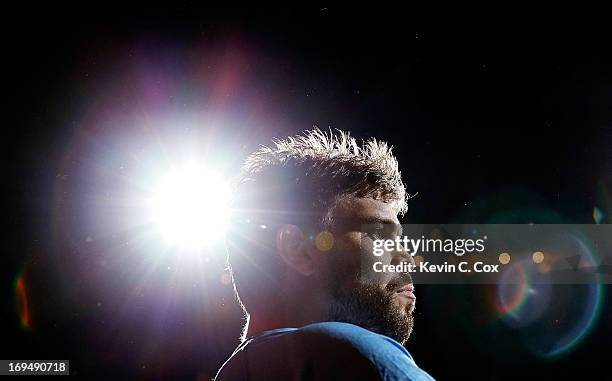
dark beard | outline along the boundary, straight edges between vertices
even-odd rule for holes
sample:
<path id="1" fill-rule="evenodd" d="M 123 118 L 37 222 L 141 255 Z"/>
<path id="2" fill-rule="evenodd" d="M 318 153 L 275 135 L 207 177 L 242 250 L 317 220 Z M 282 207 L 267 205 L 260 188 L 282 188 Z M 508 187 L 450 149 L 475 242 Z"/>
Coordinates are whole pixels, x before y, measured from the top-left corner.
<path id="1" fill-rule="evenodd" d="M 384 289 L 374 284 L 360 284 L 355 288 L 339 292 L 335 296 L 335 300 L 330 307 L 330 321 L 336 321 L 350 323 L 380 334 L 390 337 L 403 344 L 407 341 L 412 331 L 414 322 L 412 312 L 413 308 L 408 311 L 402 311 L 393 301 L 394 292 Z"/>

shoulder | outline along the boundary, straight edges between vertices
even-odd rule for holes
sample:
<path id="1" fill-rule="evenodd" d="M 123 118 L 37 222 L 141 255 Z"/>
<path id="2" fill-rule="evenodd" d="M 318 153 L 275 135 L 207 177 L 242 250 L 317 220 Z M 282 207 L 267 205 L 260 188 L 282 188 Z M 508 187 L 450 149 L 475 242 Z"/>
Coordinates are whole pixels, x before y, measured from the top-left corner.
<path id="1" fill-rule="evenodd" d="M 300 328 L 255 338 L 241 346 L 225 364 L 217 379 L 228 380 L 248 379 L 252 380 L 267 379 L 295 379 L 295 375 L 301 375 L 298 379 L 309 380 L 351 380 L 355 379 L 372 380 L 431 380 L 431 378 L 422 378 L 414 377 L 418 368 L 406 350 L 398 343 L 391 339 L 348 323 L 332 322 L 326 322 L 308 325 Z"/>
<path id="2" fill-rule="evenodd" d="M 406 356 L 412 361 L 412 358 L 406 349 L 396 341 L 363 328 L 352 324 L 340 322 L 323 322 L 309 325 L 303 327 L 298 330 L 302 335 L 311 335 L 325 337 L 329 340 L 335 340 L 344 342 L 364 351 L 374 350 L 378 351 L 382 350 L 387 351 L 398 352 Z"/>
<path id="3" fill-rule="evenodd" d="M 373 332 L 352 324 L 337 322 L 325 322 L 305 326 L 299 330 L 306 336 L 324 337 L 328 341 L 342 342 L 342 347 L 352 349 L 362 361 L 368 361 L 375 367 L 383 380 L 414 380 L 433 381 L 433 378 L 417 366 L 409 352 L 398 342 L 388 337 Z"/>

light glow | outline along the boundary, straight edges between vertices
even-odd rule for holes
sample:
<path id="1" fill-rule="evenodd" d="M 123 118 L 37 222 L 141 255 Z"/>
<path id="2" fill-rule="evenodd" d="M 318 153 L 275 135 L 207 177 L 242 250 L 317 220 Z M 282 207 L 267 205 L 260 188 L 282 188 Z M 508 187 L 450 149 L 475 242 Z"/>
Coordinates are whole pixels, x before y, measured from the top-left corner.
<path id="1" fill-rule="evenodd" d="M 170 245 L 185 249 L 193 250 L 204 247 L 221 240 L 227 227 L 228 219 L 228 205 L 230 189 L 223 177 L 202 165 L 191 163 L 176 168 L 160 179 L 151 202 L 153 217 L 156 226 L 164 238 Z"/>

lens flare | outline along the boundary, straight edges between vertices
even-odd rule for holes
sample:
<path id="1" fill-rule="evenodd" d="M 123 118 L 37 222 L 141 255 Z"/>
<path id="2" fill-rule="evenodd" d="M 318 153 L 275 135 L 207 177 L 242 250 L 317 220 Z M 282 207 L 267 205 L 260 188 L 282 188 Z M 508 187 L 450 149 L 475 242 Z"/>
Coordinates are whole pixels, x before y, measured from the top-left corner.
<path id="1" fill-rule="evenodd" d="M 534 263 L 539 264 L 543 262 L 545 258 L 545 257 L 544 253 L 540 251 L 537 251 L 532 254 L 532 259 Z"/>
<path id="2" fill-rule="evenodd" d="M 593 212 L 593 219 L 596 224 L 600 224 L 602 223 L 604 219 L 604 215 L 603 211 L 599 208 L 598 207 L 594 207 Z"/>
<path id="3" fill-rule="evenodd" d="M 581 285 L 574 284 L 552 285 L 553 270 L 542 271 L 542 266 L 547 263 L 535 252 L 531 257 L 514 263 L 506 268 L 497 287 L 497 309 L 502 321 L 511 328 L 517 331 L 527 349 L 539 357 L 550 359 L 555 359 L 567 354 L 580 345 L 592 330 L 599 318 L 604 290 L 598 273 L 592 272 L 593 280 L 589 283 Z M 555 242 L 569 252 L 579 254 L 581 264 L 573 271 L 585 271 L 597 267 L 596 252 L 587 239 L 577 233 L 574 235 L 555 238 Z"/>
<path id="4" fill-rule="evenodd" d="M 334 237 L 332 233 L 328 231 L 324 231 L 319 233 L 318 233 L 315 239 L 315 244 L 318 249 L 323 252 L 331 250 L 334 245 Z"/>
<path id="5" fill-rule="evenodd" d="M 220 240 L 227 226 L 228 214 L 229 188 L 221 176 L 198 164 L 187 164 L 169 173 L 160 180 L 154 196 L 151 201 L 151 207 L 153 211 L 153 219 L 159 230 L 168 243 L 184 248 L 195 249 Z"/>
<path id="6" fill-rule="evenodd" d="M 587 297 L 582 299 L 585 301 L 584 308 L 576 321 L 566 334 L 561 336 L 548 351 L 544 351 L 542 355 L 547 358 L 556 358 L 568 353 L 579 345 L 589 334 L 597 322 L 600 316 L 604 292 L 599 274 L 595 272 L 593 281 L 586 286 L 586 293 Z M 596 264 L 595 255 L 595 250 L 583 239 L 579 237 L 575 237 L 576 243 L 580 247 L 580 251 L 583 256 L 589 263 L 592 266 Z"/>
<path id="7" fill-rule="evenodd" d="M 17 310 L 20 322 L 22 328 L 29 331 L 32 329 L 31 322 L 31 318 L 28 299 L 27 295 L 27 291 L 24 276 L 22 272 L 16 279 L 15 284 L 15 294 L 16 298 Z"/>
<path id="8" fill-rule="evenodd" d="M 502 276 L 501 281 L 497 289 L 498 299 L 498 303 L 497 308 L 504 321 L 509 325 L 515 328 L 527 326 L 541 315 L 550 296 L 549 285 L 541 284 L 533 285 L 530 281 L 532 269 L 526 265 L 525 261 L 519 261 L 509 266 Z"/>
<path id="9" fill-rule="evenodd" d="M 511 258 L 510 254 L 506 252 L 502 253 L 501 253 L 498 258 L 499 262 L 504 265 L 508 264 L 510 262 Z"/>

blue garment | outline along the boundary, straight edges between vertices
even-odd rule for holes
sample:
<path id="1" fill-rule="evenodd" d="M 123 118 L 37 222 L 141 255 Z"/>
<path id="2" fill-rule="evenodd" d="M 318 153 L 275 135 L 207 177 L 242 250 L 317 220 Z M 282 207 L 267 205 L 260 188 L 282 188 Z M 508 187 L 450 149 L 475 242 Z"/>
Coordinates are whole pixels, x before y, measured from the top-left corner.
<path id="1" fill-rule="evenodd" d="M 407 350 L 398 342 L 386 336 L 378 334 L 352 324 L 337 322 L 322 322 L 308 325 L 300 328 L 283 328 L 261 333 L 246 341 L 238 347 L 217 374 L 215 381 L 249 381 L 272 380 L 312 381 L 327 380 L 378 380 L 391 381 L 404 380 L 433 381 L 432 377 L 418 367 Z"/>

